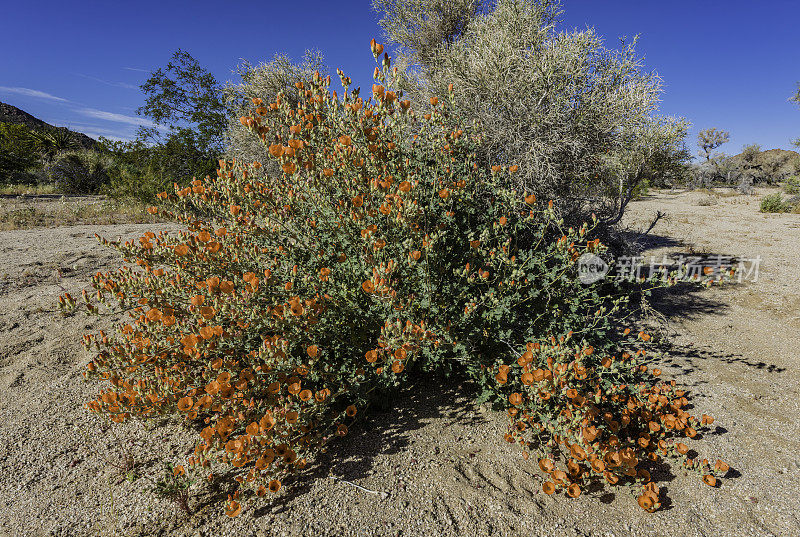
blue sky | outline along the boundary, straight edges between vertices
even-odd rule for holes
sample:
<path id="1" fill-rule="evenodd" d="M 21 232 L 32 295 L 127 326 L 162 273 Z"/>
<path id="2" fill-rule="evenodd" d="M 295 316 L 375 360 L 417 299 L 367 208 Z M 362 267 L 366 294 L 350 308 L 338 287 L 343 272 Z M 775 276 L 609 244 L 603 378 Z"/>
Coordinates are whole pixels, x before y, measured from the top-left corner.
<path id="1" fill-rule="evenodd" d="M 134 113 L 144 100 L 138 88 L 151 70 L 164 65 L 177 47 L 188 51 L 221 80 L 234 80 L 233 70 L 241 59 L 269 60 L 275 52 L 284 52 L 298 59 L 307 47 L 322 50 L 329 66 L 342 68 L 359 84 L 369 84 L 373 64 L 367 43 L 381 34 L 369 0 L 277 2 L 142 0 L 134 2 L 46 1 L 9 2 L 0 21 L 0 101 L 10 103 L 48 122 L 98 136 L 129 139 L 143 120 Z M 618 37 L 640 34 L 639 50 L 648 69 L 656 70 L 665 80 L 662 113 L 687 117 L 693 124 L 691 144 L 698 129 L 714 126 L 731 131 L 731 141 L 720 149 L 735 154 L 744 144 L 757 143 L 764 148 L 791 148 L 790 140 L 800 136 L 800 109 L 787 101 L 800 79 L 799 1 L 793 0 L 765 0 L 761 2 L 738 0 L 676 0 L 669 2 L 646 0 L 564 0 L 564 29 L 594 26 L 610 46 L 616 46 Z"/>

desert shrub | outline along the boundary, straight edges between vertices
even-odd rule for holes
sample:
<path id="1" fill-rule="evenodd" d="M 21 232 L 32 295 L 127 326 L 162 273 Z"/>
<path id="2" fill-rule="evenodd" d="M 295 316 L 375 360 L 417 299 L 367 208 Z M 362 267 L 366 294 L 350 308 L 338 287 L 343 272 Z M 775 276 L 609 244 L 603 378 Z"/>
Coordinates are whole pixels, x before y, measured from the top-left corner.
<path id="1" fill-rule="evenodd" d="M 783 197 L 780 192 L 778 192 L 762 197 L 760 204 L 760 212 L 769 213 L 779 213 L 791 211 L 792 207 Z"/>
<path id="2" fill-rule="evenodd" d="M 800 194 L 800 176 L 795 176 L 788 178 L 783 187 L 783 189 L 786 194 L 795 195 Z"/>
<path id="3" fill-rule="evenodd" d="M 661 80 L 653 71 L 645 70 L 632 42 L 617 49 L 608 48 L 594 29 L 559 31 L 560 2 L 551 0 L 501 0 L 497 2 L 424 0 L 372 0 L 389 41 L 397 47 L 404 78 L 401 84 L 417 107 L 433 96 L 447 100 L 449 83 L 455 85 L 456 107 L 466 119 L 480 121 L 486 141 L 478 150 L 484 164 L 496 162 L 519 165 L 522 171 L 513 179 L 518 188 L 559 201 L 558 210 L 569 220 L 581 221 L 594 211 L 604 223 L 618 222 L 641 180 L 648 179 L 653 185 L 668 184 L 680 177 L 689 156 L 684 143 L 688 124 L 682 119 L 658 116 L 657 103 L 662 90 Z"/>
<path id="4" fill-rule="evenodd" d="M 49 182 L 60 192 L 71 194 L 85 194 L 96 193 L 109 181 L 111 168 L 115 165 L 113 159 L 98 152 L 86 150 L 64 152 L 55 157 L 53 161 L 45 167 L 45 172 Z"/>
<path id="5" fill-rule="evenodd" d="M 712 195 L 708 195 L 701 198 L 697 201 L 697 205 L 702 206 L 710 206 L 715 205 L 718 203 L 718 199 Z"/>
<path id="6" fill-rule="evenodd" d="M 157 194 L 172 186 L 176 182 L 186 186 L 193 177 L 202 177 L 215 173 L 217 160 L 209 153 L 197 147 L 195 142 L 183 136 L 186 132 L 173 135 L 156 145 L 147 144 L 141 139 L 128 142 L 118 142 L 101 139 L 102 150 L 113 159 L 115 165 L 111 168 L 109 181 L 102 187 L 102 192 L 120 200 L 133 201 L 145 204 L 152 204 Z"/>
<path id="7" fill-rule="evenodd" d="M 192 479 L 236 481 L 239 485 L 225 508 L 229 516 L 239 515 L 244 494 L 265 495 L 300 475 L 333 438 L 346 434 L 377 394 L 385 394 L 403 382 L 409 372 L 462 369 L 480 386 L 480 398 L 506 411 L 511 420 L 506 440 L 519 443 L 525 458 L 536 452 L 540 467 L 548 476 L 544 491 L 562 490 L 574 498 L 594 482 L 630 486 L 644 509 L 656 509 L 662 500 L 647 468 L 670 456 L 703 473 L 709 486 L 726 467 L 688 459 L 683 436 L 694 437 L 710 419 L 696 420 L 687 413 L 686 393 L 658 379 L 648 334 L 623 329 L 616 319 L 626 313 L 631 290 L 610 279 L 586 286 L 576 278 L 576 261 L 587 252 L 603 257 L 607 249 L 592 235 L 597 222 L 565 230 L 551 202 L 509 187 L 518 166 L 482 166 L 477 155 L 483 133 L 458 119 L 455 92 L 415 113 L 396 86 L 385 55 L 370 98 L 361 97 L 342 73 L 343 94 L 329 91 L 330 77 L 296 83 L 296 104 L 280 95 L 270 103 L 257 98 L 240 122 L 265 143 L 263 158 L 279 164 L 280 176 L 265 175 L 263 162 L 222 161 L 216 174 L 160 195 L 163 205 L 149 210 L 186 225 L 179 235 L 149 232 L 134 242 L 102 242 L 120 250 L 132 267 L 96 275 L 83 299 L 91 312 L 105 305 L 130 316 L 111 333 L 86 334 L 84 342 L 95 353 L 86 374 L 108 382 L 87 408 L 118 421 L 176 415 L 202 429 L 194 452 L 180 468 Z M 75 307 L 75 298 L 64 296 L 64 308 Z M 373 42 L 376 59 L 383 48 Z"/>

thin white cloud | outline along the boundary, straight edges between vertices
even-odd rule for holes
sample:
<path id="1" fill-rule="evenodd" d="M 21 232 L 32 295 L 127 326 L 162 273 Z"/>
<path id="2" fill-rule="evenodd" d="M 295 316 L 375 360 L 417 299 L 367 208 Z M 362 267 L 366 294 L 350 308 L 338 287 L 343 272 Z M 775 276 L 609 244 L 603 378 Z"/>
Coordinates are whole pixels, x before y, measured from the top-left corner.
<path id="1" fill-rule="evenodd" d="M 64 126 L 74 131 L 81 132 L 95 138 L 102 136 L 112 139 L 122 139 L 127 140 L 134 135 L 135 129 L 129 126 L 121 126 L 117 128 L 114 126 L 104 126 L 86 123 L 77 123 L 73 121 L 60 120 L 52 123 L 58 126 Z"/>
<path id="2" fill-rule="evenodd" d="M 129 116 L 121 114 L 89 108 L 79 109 L 78 112 L 86 116 L 107 121 L 132 125 L 137 126 L 141 126 L 153 128 L 157 128 L 161 130 L 165 130 L 165 128 L 145 118 L 139 117 Z"/>
<path id="3" fill-rule="evenodd" d="M 151 71 L 144 69 L 129 67 L 123 67 L 124 70 L 127 70 L 141 72 L 149 73 Z"/>
<path id="4" fill-rule="evenodd" d="M 80 131 L 84 134 L 96 140 L 102 137 L 109 140 L 116 142 L 130 142 L 135 138 L 129 137 L 113 135 L 104 133 L 88 131 Z"/>
<path id="5" fill-rule="evenodd" d="M 45 92 L 33 89 L 21 87 L 12 87 L 0 86 L 0 93 L 8 93 L 26 96 L 36 98 L 61 102 L 69 102 L 67 99 L 61 98 Z"/>
<path id="6" fill-rule="evenodd" d="M 79 73 L 76 73 L 78 76 L 101 83 L 109 86 L 118 87 L 129 89 L 138 89 L 138 86 L 122 82 L 113 82 L 92 76 Z"/>

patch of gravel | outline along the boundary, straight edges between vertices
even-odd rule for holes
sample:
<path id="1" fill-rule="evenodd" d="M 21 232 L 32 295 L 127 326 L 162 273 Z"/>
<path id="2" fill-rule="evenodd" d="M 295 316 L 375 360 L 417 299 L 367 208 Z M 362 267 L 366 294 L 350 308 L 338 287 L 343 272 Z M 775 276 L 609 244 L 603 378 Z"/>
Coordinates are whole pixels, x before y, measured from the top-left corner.
<path id="1" fill-rule="evenodd" d="M 660 299 L 659 307 L 669 320 L 675 346 L 663 376 L 676 378 L 694 392 L 695 412 L 715 415 L 717 430 L 691 445 L 701 455 L 729 461 L 733 476 L 714 490 L 679 471 L 664 482 L 671 503 L 659 513 L 645 514 L 624 491 L 615 498 L 584 495 L 577 499 L 545 496 L 533 464 L 522 460 L 520 450 L 503 442 L 504 416 L 471 404 L 464 387 L 422 379 L 395 399 L 391 410 L 376 413 L 331 448 L 299 486 L 285 488 L 272 503 L 247 503 L 241 517 L 229 520 L 212 502 L 212 492 L 200 489 L 191 500 L 192 515 L 180 514 L 173 504 L 146 491 L 160 468 L 159 459 L 170 453 L 184 453 L 193 446 L 193 433 L 168 422 L 154 425 L 129 424 L 109 429 L 81 406 L 99 387 L 83 381 L 80 374 L 89 358 L 79 346 L 80 334 L 110 322 L 80 315 L 62 318 L 54 311 L 58 294 L 78 291 L 95 271 L 116 266 L 116 258 L 92 239 L 95 232 L 111 237 L 138 235 L 159 225 L 84 226 L 0 232 L 0 419 L 0 535 L 22 536 L 147 535 L 206 536 L 428 535 L 703 536 L 800 536 L 800 462 L 800 373 L 800 298 L 796 270 L 800 249 L 800 215 L 765 215 L 758 212 L 758 196 L 725 196 L 712 206 L 698 206 L 694 194 L 659 193 L 631 205 L 627 223 L 645 229 L 657 209 L 669 214 L 654 228 L 646 254 L 690 250 L 763 258 L 759 281 Z M 125 471 L 126 454 L 136 462 L 132 474 Z M 350 485 L 389 494 L 384 498 Z"/>

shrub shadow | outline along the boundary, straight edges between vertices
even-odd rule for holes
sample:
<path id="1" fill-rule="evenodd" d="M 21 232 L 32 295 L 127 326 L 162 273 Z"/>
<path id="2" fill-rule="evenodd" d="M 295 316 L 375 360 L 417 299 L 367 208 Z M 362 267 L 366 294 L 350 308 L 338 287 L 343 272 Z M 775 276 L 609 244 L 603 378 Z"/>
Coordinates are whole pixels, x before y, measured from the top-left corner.
<path id="1" fill-rule="evenodd" d="M 256 518 L 286 512 L 293 501 L 310 492 L 317 479 L 332 477 L 347 481 L 355 481 L 368 475 L 373 468 L 376 456 L 401 452 L 408 447 L 411 433 L 422 428 L 431 420 L 445 417 L 452 422 L 473 425 L 483 422 L 484 418 L 473 409 L 471 388 L 463 376 L 456 375 L 446 378 L 434 375 L 425 376 L 417 375 L 409 379 L 408 385 L 391 396 L 389 409 L 373 409 L 351 428 L 347 436 L 331 443 L 327 452 L 321 455 L 302 476 L 287 485 L 286 492 L 253 512 Z M 222 494 L 216 497 L 216 501 L 223 500 L 228 491 L 218 491 Z M 206 503 L 213 502 L 215 498 L 210 498 Z"/>
<path id="2" fill-rule="evenodd" d="M 671 342 L 665 342 L 660 345 L 659 350 L 665 353 L 661 362 L 673 368 L 678 368 L 680 374 L 688 374 L 698 369 L 700 362 L 707 361 L 719 362 L 727 364 L 738 364 L 753 369 L 770 373 L 782 373 L 786 371 L 786 367 L 780 367 L 774 364 L 770 364 L 763 361 L 750 360 L 737 353 L 723 352 L 700 348 L 690 343 L 684 345 Z M 703 380 L 688 384 L 685 378 L 681 383 L 685 386 L 695 386 L 706 383 Z M 717 427 L 716 433 L 720 434 L 725 432 L 721 427 Z"/>

